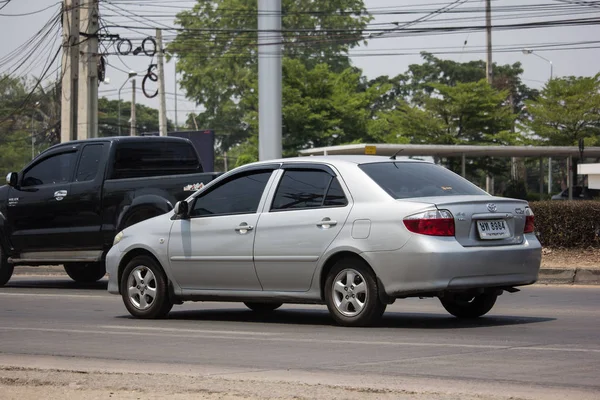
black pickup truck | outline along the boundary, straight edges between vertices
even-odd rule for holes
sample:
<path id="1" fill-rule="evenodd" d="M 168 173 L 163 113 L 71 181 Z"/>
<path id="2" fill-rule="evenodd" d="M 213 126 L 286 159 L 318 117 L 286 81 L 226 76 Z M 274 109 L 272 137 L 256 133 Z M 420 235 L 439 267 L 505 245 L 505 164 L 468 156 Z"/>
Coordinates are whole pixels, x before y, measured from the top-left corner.
<path id="1" fill-rule="evenodd" d="M 95 282 L 105 275 L 104 256 L 111 246 L 116 233 L 130 225 L 170 211 L 176 202 L 187 197 L 204 184 L 214 179 L 220 173 L 204 173 L 198 154 L 189 140 L 171 137 L 112 137 L 68 142 L 54 146 L 42 153 L 20 172 L 7 174 L 7 185 L 0 187 L 0 285 L 6 284 L 11 277 L 15 266 L 63 265 L 68 275 L 77 282 Z"/>

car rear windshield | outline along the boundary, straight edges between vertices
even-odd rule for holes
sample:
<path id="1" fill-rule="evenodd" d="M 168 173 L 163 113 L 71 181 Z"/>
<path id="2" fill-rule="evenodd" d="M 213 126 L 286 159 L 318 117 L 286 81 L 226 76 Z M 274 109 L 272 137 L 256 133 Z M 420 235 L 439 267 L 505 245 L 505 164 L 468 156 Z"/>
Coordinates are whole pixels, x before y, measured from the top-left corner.
<path id="1" fill-rule="evenodd" d="M 113 168 L 112 179 L 132 178 L 149 176 L 182 174 L 194 172 L 203 172 L 199 159 L 193 147 L 190 143 L 174 142 L 176 141 L 162 142 L 150 141 L 148 142 L 124 142 L 119 144 L 116 151 Z"/>
<path id="2" fill-rule="evenodd" d="M 466 195 L 485 195 L 485 192 L 465 179 L 443 167 L 434 164 L 410 162 L 384 162 L 382 163 L 371 163 L 359 165 L 362 170 L 374 181 L 391 196 L 396 199 L 439 196 Z"/>

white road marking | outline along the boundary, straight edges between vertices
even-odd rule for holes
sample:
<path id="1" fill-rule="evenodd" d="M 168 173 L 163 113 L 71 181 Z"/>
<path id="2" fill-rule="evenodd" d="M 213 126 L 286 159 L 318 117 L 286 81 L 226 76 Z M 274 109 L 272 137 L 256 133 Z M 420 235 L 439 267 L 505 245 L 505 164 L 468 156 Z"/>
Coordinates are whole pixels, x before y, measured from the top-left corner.
<path id="1" fill-rule="evenodd" d="M 332 340 L 309 339 L 278 337 L 272 337 L 283 333 L 251 332 L 241 332 L 183 329 L 143 327 L 100 326 L 96 328 L 109 328 L 114 330 L 88 329 L 69 329 L 47 328 L 17 327 L 0 327 L 0 331 L 20 331 L 66 333 L 72 333 L 106 335 L 149 336 L 220 339 L 234 340 L 300 343 L 314 343 L 344 345 L 371 345 L 404 347 L 428 347 L 451 348 L 463 348 L 489 350 L 545 351 L 554 352 L 578 353 L 583 352 L 600 354 L 600 349 L 565 348 L 534 346 L 483 345 L 442 343 L 406 342 L 372 341 Z M 180 335 L 176 332 L 185 332 Z"/>

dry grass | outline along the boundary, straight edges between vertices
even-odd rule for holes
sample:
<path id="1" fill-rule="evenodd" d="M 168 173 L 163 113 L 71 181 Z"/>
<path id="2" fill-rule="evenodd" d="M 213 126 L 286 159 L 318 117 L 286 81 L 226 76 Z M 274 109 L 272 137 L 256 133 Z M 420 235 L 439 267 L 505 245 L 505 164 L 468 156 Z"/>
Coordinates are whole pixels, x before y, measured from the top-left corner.
<path id="1" fill-rule="evenodd" d="M 568 268 L 577 267 L 596 268 L 600 269 L 600 249 L 596 248 L 580 249 L 558 249 L 544 248 L 542 256 L 542 267 L 553 268 Z"/>

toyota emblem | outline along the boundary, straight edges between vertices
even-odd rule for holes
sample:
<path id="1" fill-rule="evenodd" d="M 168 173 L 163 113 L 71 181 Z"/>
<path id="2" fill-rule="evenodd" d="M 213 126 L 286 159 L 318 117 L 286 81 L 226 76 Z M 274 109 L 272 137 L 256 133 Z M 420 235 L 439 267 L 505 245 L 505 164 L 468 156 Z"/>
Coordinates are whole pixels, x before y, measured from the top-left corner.
<path id="1" fill-rule="evenodd" d="M 491 212 L 495 212 L 497 211 L 497 207 L 496 204 L 492 203 L 488 203 L 487 205 L 487 209 Z"/>

